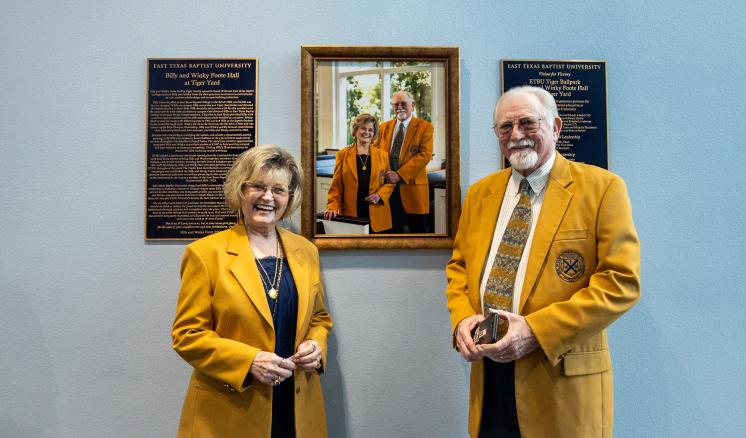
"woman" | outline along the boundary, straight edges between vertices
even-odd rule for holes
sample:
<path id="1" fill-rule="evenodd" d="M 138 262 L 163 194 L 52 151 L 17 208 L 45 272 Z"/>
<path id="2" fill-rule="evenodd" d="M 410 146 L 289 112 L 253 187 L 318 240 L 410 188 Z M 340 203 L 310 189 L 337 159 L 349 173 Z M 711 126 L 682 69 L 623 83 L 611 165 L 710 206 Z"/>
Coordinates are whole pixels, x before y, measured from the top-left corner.
<path id="1" fill-rule="evenodd" d="M 194 368 L 183 406 L 178 437 L 327 437 L 324 405 L 319 375 L 326 361 L 326 341 L 332 322 L 324 304 L 324 293 L 320 278 L 317 249 L 305 239 L 277 226 L 280 220 L 289 216 L 301 203 L 302 173 L 290 154 L 273 145 L 264 145 L 248 150 L 239 156 L 228 173 L 224 186 L 227 205 L 239 215 L 239 223 L 230 229 L 207 236 L 187 246 L 181 266 L 181 284 L 172 334 L 174 350 Z"/>
<path id="2" fill-rule="evenodd" d="M 352 216 L 369 219 L 372 231 L 376 233 L 385 232 L 392 227 L 391 212 L 388 200 L 394 188 L 394 184 L 384 184 L 385 171 L 389 169 L 388 153 L 378 148 L 370 148 L 377 133 L 378 125 L 376 118 L 369 114 L 364 113 L 356 117 L 351 123 L 351 133 L 356 142 L 344 148 L 337 153 L 335 167 L 331 184 L 328 192 L 327 209 L 323 217 L 328 220 L 340 215 Z"/>

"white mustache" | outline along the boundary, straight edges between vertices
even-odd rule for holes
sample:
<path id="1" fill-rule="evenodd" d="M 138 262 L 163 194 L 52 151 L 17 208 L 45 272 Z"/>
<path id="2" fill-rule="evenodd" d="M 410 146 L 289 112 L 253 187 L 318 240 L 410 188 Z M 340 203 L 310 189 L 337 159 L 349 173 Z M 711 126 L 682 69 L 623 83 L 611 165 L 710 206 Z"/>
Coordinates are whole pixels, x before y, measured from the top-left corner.
<path id="1" fill-rule="evenodd" d="M 506 145 L 509 150 L 521 147 L 529 147 L 533 148 L 535 144 L 533 140 L 528 138 L 525 138 L 518 141 L 519 142 L 511 141 Z"/>

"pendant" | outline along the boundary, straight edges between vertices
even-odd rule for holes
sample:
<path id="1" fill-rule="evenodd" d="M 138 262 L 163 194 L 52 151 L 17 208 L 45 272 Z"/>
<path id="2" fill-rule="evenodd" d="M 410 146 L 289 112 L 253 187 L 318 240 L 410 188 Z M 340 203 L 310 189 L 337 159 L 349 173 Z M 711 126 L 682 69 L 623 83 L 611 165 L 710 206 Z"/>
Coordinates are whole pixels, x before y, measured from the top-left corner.
<path id="1" fill-rule="evenodd" d="M 269 297 L 274 300 L 275 299 L 277 299 L 278 295 L 278 291 L 274 288 L 271 288 L 268 292 Z"/>
<path id="2" fill-rule="evenodd" d="M 368 169 L 367 168 L 364 164 L 362 167 L 363 172 L 364 171 Z"/>

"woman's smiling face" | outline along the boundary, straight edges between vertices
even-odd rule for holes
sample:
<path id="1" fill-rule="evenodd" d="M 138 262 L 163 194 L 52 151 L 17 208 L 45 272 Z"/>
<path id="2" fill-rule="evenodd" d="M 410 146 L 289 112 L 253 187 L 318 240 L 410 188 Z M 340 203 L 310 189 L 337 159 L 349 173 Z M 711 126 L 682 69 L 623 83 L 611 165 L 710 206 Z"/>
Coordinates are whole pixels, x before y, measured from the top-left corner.
<path id="1" fill-rule="evenodd" d="M 372 122 L 369 122 L 364 124 L 357 128 L 355 135 L 357 145 L 364 146 L 368 146 L 372 141 L 375 134 L 375 129 Z"/>
<path id="2" fill-rule="evenodd" d="M 250 228 L 261 228 L 274 226 L 283 218 L 289 202 L 290 194 L 288 189 L 287 178 L 283 178 L 284 175 L 278 172 L 272 172 L 254 180 L 245 182 L 243 188 L 243 198 L 241 202 L 241 209 L 245 223 Z"/>

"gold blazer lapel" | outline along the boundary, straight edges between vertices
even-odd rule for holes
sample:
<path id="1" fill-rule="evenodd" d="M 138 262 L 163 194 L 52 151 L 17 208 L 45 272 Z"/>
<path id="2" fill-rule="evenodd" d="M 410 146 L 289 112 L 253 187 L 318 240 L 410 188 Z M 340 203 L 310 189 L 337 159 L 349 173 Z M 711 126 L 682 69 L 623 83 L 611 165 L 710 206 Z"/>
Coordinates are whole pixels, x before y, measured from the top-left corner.
<path id="1" fill-rule="evenodd" d="M 272 317 L 264 288 L 261 281 L 254 257 L 253 253 L 250 247 L 246 232 L 242 224 L 238 224 L 233 227 L 227 252 L 237 256 L 231 264 L 229 269 L 239 283 L 246 294 L 270 326 L 274 330 Z"/>
<path id="2" fill-rule="evenodd" d="M 568 161 L 557 152 L 557 156 L 548 181 L 546 191 L 537 224 L 534 232 L 521 295 L 521 300 L 518 313 L 523 313 L 523 309 L 530 295 L 534 293 L 533 289 L 537 281 L 555 235 L 563 219 L 573 194 L 565 188 L 573 182 L 569 168 Z"/>
<path id="3" fill-rule="evenodd" d="M 385 164 L 382 152 L 374 148 L 370 148 L 370 156 L 369 161 L 371 174 L 370 172 L 369 193 L 371 194 L 376 193 L 379 188 L 383 185 L 383 175 L 382 173 L 385 168 Z"/>
<path id="4" fill-rule="evenodd" d="M 355 143 L 347 148 L 350 148 L 346 152 L 346 158 L 345 156 L 346 163 L 349 167 L 351 172 L 357 182 L 358 178 L 357 169 L 357 164 L 356 160 L 357 160 L 356 148 Z"/>
<path id="5" fill-rule="evenodd" d="M 278 228 L 279 233 L 285 253 L 286 259 L 291 271 L 292 275 L 298 294 L 298 304 L 296 330 L 296 346 L 305 339 L 300 338 L 305 333 L 306 329 L 304 326 L 308 311 L 310 290 L 310 282 L 308 268 L 308 261 L 303 258 L 300 248 L 295 243 L 291 232 L 287 230 Z"/>

